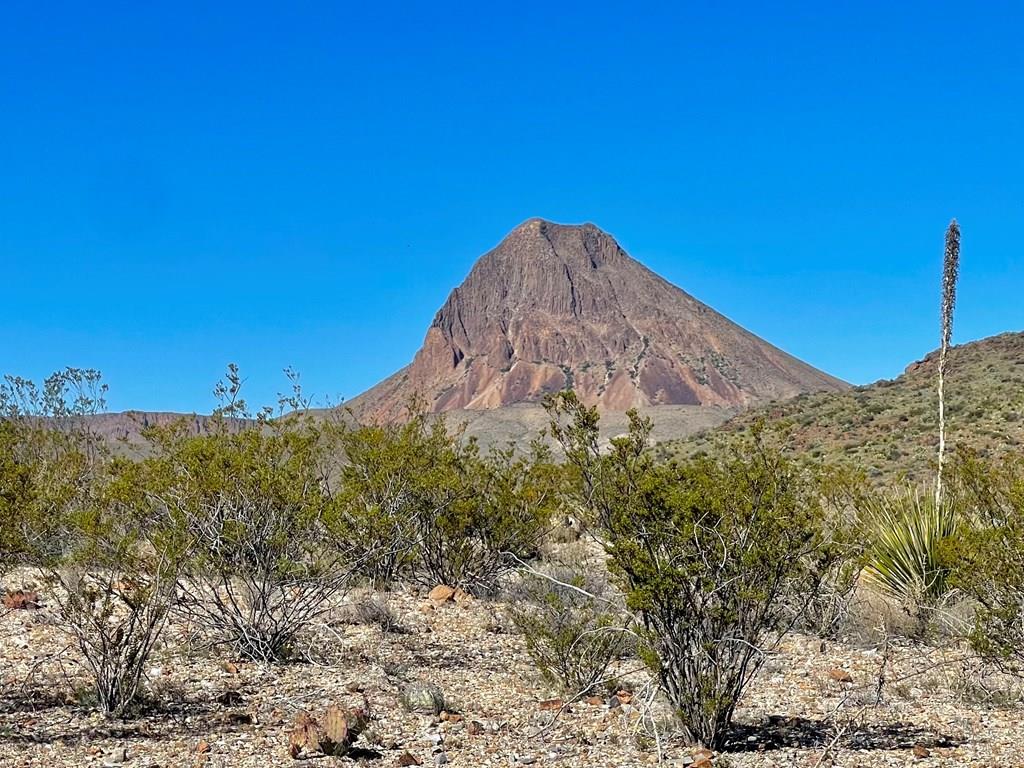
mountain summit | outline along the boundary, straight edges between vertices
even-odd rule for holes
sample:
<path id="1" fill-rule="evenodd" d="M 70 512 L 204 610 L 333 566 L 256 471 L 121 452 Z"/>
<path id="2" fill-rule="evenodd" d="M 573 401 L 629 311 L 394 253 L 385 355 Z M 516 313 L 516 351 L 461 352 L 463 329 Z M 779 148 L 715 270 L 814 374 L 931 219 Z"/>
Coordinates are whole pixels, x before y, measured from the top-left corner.
<path id="1" fill-rule="evenodd" d="M 592 224 L 562 225 L 534 218 L 515 228 L 492 250 L 479 259 L 461 285 L 454 289 L 431 323 L 421 348 L 411 363 L 350 403 L 361 414 L 387 419 L 399 416 L 415 394 L 433 411 L 493 409 L 512 404 L 538 402 L 547 393 L 573 387 L 584 401 L 608 411 L 667 404 L 737 408 L 812 391 L 845 389 L 847 385 L 765 342 L 669 283 L 629 256 L 610 235 Z"/>

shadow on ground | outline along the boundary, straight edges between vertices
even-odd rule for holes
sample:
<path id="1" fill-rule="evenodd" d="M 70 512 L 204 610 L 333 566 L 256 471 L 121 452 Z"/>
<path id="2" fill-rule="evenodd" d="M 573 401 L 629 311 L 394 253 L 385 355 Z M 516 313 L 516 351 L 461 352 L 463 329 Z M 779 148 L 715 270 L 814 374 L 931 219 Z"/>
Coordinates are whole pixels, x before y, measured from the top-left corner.
<path id="1" fill-rule="evenodd" d="M 69 704 L 66 696 L 42 689 L 25 687 L 0 694 L 0 742 L 31 744 L 74 744 L 106 739 L 121 740 L 160 740 L 177 737 L 191 726 L 187 724 L 201 719 L 211 732 L 228 732 L 249 726 L 253 723 L 251 715 L 237 707 L 242 700 L 201 700 L 179 699 L 143 702 L 130 719 L 90 720 L 91 708 Z"/>
<path id="2" fill-rule="evenodd" d="M 928 748 L 956 747 L 958 743 L 955 739 L 929 729 L 902 722 L 881 724 L 849 725 L 843 731 L 843 725 L 835 722 L 795 717 L 770 716 L 760 724 L 735 724 L 731 730 L 724 749 L 729 752 L 767 751 L 790 748 L 817 749 L 833 743 L 840 748 L 862 750 L 896 750 L 909 749 L 919 745 Z"/>

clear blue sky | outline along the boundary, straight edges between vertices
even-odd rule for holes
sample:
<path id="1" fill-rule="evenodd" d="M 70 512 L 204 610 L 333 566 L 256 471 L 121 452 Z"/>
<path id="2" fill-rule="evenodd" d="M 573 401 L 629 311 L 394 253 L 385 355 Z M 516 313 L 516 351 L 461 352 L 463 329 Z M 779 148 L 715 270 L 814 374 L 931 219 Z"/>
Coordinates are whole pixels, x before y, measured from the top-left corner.
<path id="1" fill-rule="evenodd" d="M 565 222 L 594 221 L 651 268 L 766 339 L 832 373 L 857 384 L 891 376 L 935 346 L 943 229 L 954 214 L 963 226 L 963 265 L 956 342 L 1024 327 L 1024 14 L 1019 3 L 427 3 L 72 3 L 7 0 L 0 16 L 0 370 L 36 377 L 65 365 L 98 367 L 111 385 L 111 408 L 209 410 L 212 386 L 230 360 L 241 364 L 251 400 L 268 401 L 284 386 L 281 368 L 294 365 L 312 394 L 351 397 L 410 360 L 439 305 L 479 256 L 519 222 L 534 215 Z"/>

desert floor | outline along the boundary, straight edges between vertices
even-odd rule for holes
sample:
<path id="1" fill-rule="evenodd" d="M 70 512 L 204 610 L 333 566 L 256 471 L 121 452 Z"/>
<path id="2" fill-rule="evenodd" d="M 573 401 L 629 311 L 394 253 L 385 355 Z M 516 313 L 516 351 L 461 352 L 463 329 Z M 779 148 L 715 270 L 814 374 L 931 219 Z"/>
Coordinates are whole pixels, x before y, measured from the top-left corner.
<path id="1" fill-rule="evenodd" d="M 298 712 L 321 713 L 328 704 L 356 705 L 366 698 L 374 719 L 355 757 L 312 759 L 311 765 L 395 765 L 409 764 L 465 766 L 639 766 L 659 763 L 675 766 L 700 765 L 701 755 L 680 742 L 662 705 L 646 706 L 645 673 L 623 668 L 625 696 L 572 703 L 560 710 L 548 701 L 558 694 L 541 680 L 498 602 L 476 600 L 433 606 L 422 593 L 407 591 L 382 596 L 355 595 L 353 601 L 373 599 L 387 604 L 405 631 L 385 632 L 377 624 L 352 622 L 353 607 L 339 607 L 337 619 L 317 628 L 309 662 L 274 667 L 244 662 L 211 652 L 187 657 L 166 647 L 158 652 L 149 675 L 154 705 L 135 720 L 107 721 L 81 704 L 85 681 L 70 640 L 57 628 L 52 607 L 9 611 L 0 618 L 0 766 L 255 767 L 303 765 L 289 755 L 289 731 Z M 865 644 L 828 643 L 795 634 L 766 662 L 741 703 L 730 747 L 712 757 L 713 766 L 1024 766 L 1024 708 L 1015 694 L 965 669 L 959 651 L 895 643 L 886 651 Z M 438 716 L 406 712 L 398 699 L 404 686 L 413 681 L 431 682 L 443 690 L 449 712 Z M 647 735 L 651 719 L 660 725 L 658 743 Z M 885 676 L 879 700 L 879 673 Z"/>

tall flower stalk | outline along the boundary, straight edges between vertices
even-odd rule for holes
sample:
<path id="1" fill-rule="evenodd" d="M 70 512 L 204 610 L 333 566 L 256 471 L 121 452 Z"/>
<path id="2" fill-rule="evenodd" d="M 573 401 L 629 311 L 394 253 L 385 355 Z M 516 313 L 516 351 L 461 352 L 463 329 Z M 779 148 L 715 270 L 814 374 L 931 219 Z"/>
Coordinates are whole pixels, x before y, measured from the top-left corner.
<path id="1" fill-rule="evenodd" d="M 959 266 L 960 244 L 960 229 L 956 219 L 952 219 L 946 231 L 941 300 L 941 332 L 937 379 L 939 432 L 938 461 L 935 489 L 935 504 L 937 509 L 941 504 L 943 485 L 943 472 L 945 456 L 945 417 L 944 384 L 947 357 L 951 339 Z"/>

